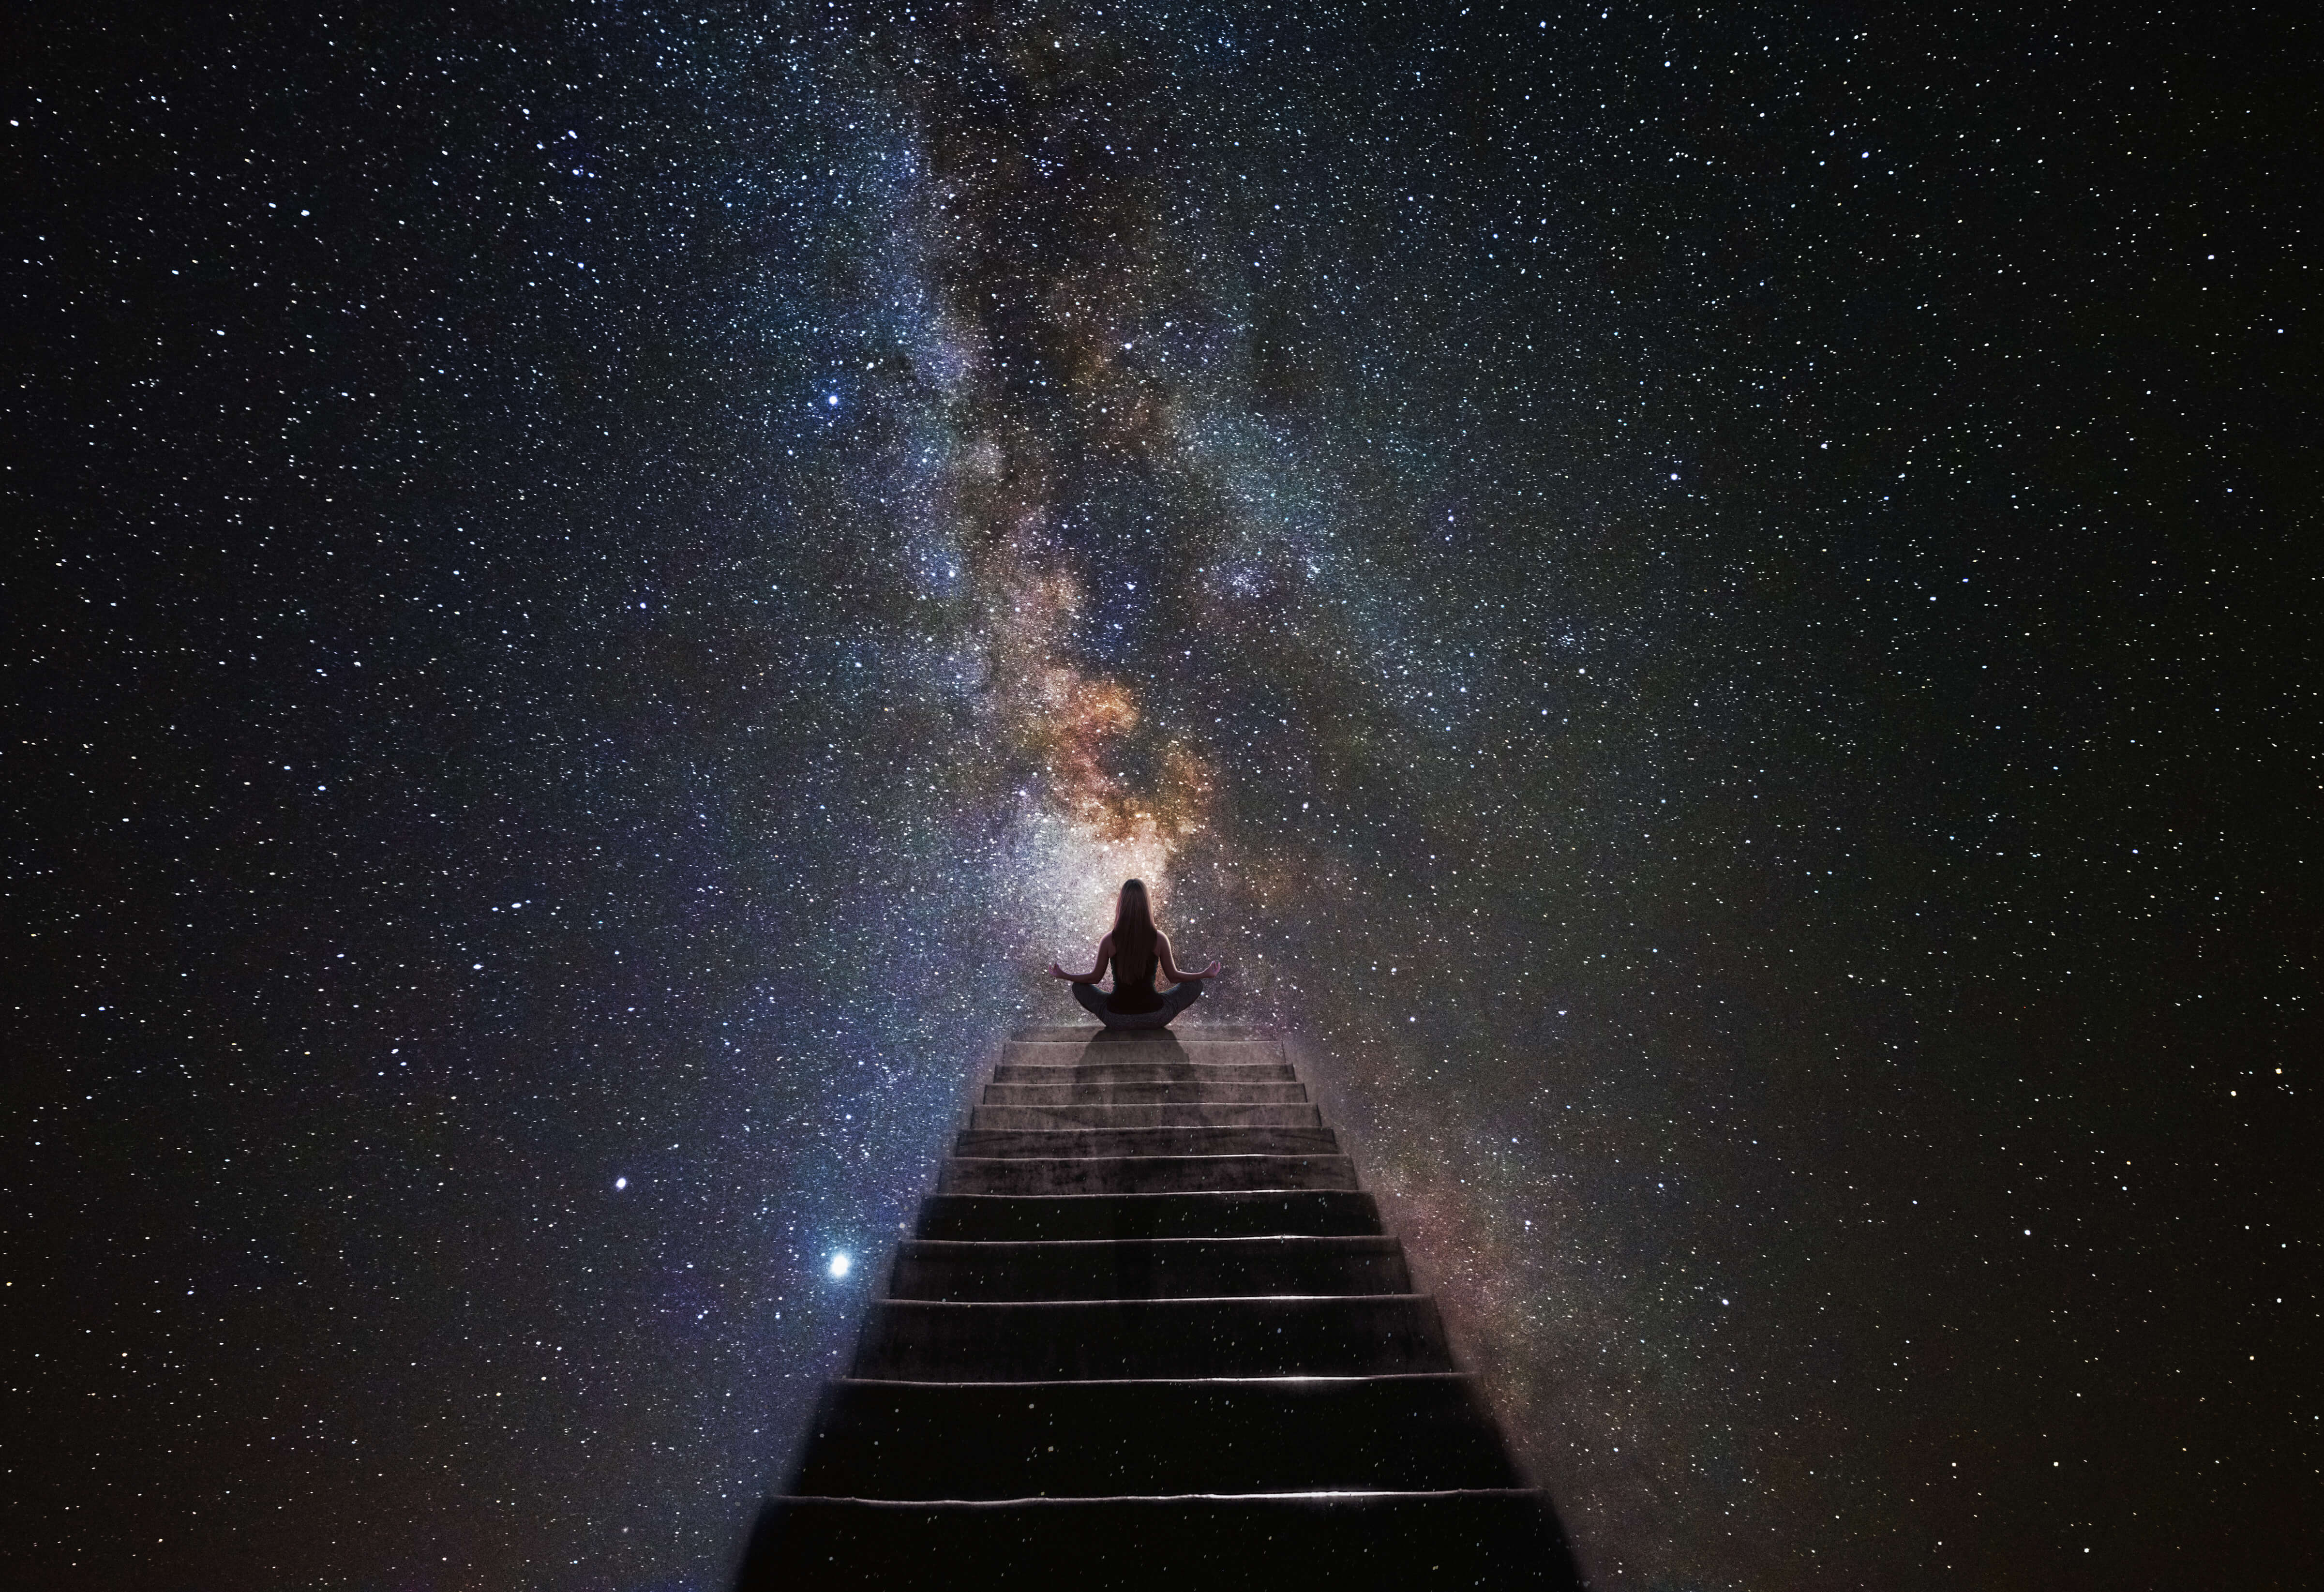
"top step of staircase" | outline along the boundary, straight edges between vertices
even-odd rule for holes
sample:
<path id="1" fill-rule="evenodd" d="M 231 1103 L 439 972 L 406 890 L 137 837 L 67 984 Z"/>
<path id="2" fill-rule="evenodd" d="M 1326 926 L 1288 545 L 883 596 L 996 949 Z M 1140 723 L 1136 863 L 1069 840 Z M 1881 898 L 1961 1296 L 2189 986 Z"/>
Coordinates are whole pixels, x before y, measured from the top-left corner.
<path id="1" fill-rule="evenodd" d="M 1198 1025 L 1177 1025 L 1168 1028 L 1110 1030 L 1095 1026 L 1033 1026 L 1012 1030 L 1008 1037 L 1019 1043 L 1069 1044 L 1099 1041 L 1111 1044 L 1167 1042 L 1174 1039 L 1185 1043 L 1216 1041 L 1247 1043 L 1279 1040 L 1281 1035 L 1250 1026 Z"/>

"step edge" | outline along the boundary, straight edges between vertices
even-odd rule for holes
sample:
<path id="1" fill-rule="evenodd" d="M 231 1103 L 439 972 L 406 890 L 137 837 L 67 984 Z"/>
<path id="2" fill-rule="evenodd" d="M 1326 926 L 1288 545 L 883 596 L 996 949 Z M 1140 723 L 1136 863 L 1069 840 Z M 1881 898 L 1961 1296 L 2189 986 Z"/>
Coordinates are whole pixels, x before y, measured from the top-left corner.
<path id="1" fill-rule="evenodd" d="M 1291 1132 L 1335 1133 L 1330 1124 L 1270 1124 L 1250 1125 L 1192 1124 L 1163 1124 L 1146 1127 L 1080 1127 L 1004 1128 L 963 1128 L 955 1130 L 958 1134 L 1054 1135 L 1059 1137 L 1084 1137 L 1104 1134 L 1141 1133 L 1245 1133 Z"/>
<path id="2" fill-rule="evenodd" d="M 1270 1061 L 1206 1061 L 1172 1058 L 1167 1059 L 1074 1061 L 994 1061 L 992 1069 L 1011 1068 L 1027 1071 L 1058 1072 L 1087 1072 L 1101 1069 L 1138 1068 L 1164 1069 L 1184 1072 L 1197 1069 L 1224 1072 L 1262 1071 L 1273 1072 L 1296 1072 L 1296 1064 L 1288 1060 Z"/>
<path id="3" fill-rule="evenodd" d="M 1176 1385 L 1205 1387 L 1227 1385 L 1274 1385 L 1294 1384 L 1478 1383 L 1476 1372 L 1455 1371 L 1318 1374 L 1300 1373 L 1277 1375 L 1204 1377 L 1111 1377 L 1079 1379 L 1051 1378 L 1025 1381 L 979 1380 L 936 1382 L 847 1376 L 826 1378 L 826 1388 L 847 1386 L 922 1388 L 990 1388 L 1017 1390 L 1071 1387 L 1075 1389 L 1112 1385 L 1144 1387 Z"/>
<path id="4" fill-rule="evenodd" d="M 943 1192 L 926 1195 L 923 1199 L 1045 1200 L 1245 1199 L 1253 1197 L 1310 1196 L 1348 1196 L 1372 1198 L 1368 1190 L 1262 1189 L 1236 1189 L 1231 1190 L 1144 1191 L 1022 1194 L 994 1192 Z"/>
<path id="5" fill-rule="evenodd" d="M 1391 1234 L 1248 1234 L 1049 1239 L 960 1239 L 908 1238 L 899 1241 L 899 1247 L 944 1247 L 985 1254 L 1002 1247 L 1038 1249 L 1046 1253 L 1074 1247 L 1093 1249 L 1139 1245 L 1231 1245 L 1294 1242 L 1349 1245 L 1366 1244 L 1401 1247 L 1399 1238 Z"/>
<path id="6" fill-rule="evenodd" d="M 1346 1161 L 1351 1158 L 1344 1153 L 1320 1153 L 1310 1155 L 1289 1152 L 1233 1152 L 1219 1154 L 1175 1155 L 1050 1156 L 973 1156 L 947 1155 L 947 1162 L 983 1165 L 1017 1165 L 1049 1162 L 1084 1164 L 1114 1162 L 1202 1162 L 1276 1160 L 1314 1161 Z"/>
<path id="7" fill-rule="evenodd" d="M 1111 1160 L 1144 1160 L 1292 1155 L 1304 1157 L 1338 1155 L 1345 1152 L 1316 1145 L 1274 1150 L 1213 1148 L 1193 1147 L 1184 1152 L 1168 1155 L 1058 1155 L 1051 1152 L 1070 1150 L 1074 1143 L 1091 1145 L 1093 1138 L 1075 1135 L 1072 1142 L 1029 1143 L 1025 1155 L 958 1154 L 959 1136 L 952 1158 L 969 1161 Z M 1336 1132 L 1329 1127 L 1164 1127 L 1146 1129 L 1090 1129 L 1091 1135 L 1128 1132 L 1162 1134 L 1194 1132 L 1243 1135 L 1274 1133 L 1333 1134 L 1333 1144 L 1337 1146 Z M 1010 1134 L 1039 1130 L 985 1129 L 960 1131 L 964 1134 Z M 969 1146 L 982 1152 L 1001 1148 L 1001 1145 L 982 1143 Z M 1129 1148 L 1150 1147 L 1131 1144 Z"/>
<path id="8" fill-rule="evenodd" d="M 1314 1487 L 1305 1492 L 1106 1492 L 1102 1495 L 1050 1495 L 1046 1491 L 1012 1499 L 878 1499 L 831 1492 L 773 1492 L 769 1501 L 785 1504 L 858 1504 L 873 1508 L 1011 1508 L 1028 1504 L 1187 1504 L 1274 1502 L 1306 1502 L 1310 1499 L 1548 1499 L 1548 1493 L 1539 1487 L 1431 1487 L 1427 1490 L 1407 1490 L 1404 1487 Z"/>
<path id="9" fill-rule="evenodd" d="M 1388 1301 L 1434 1302 L 1434 1293 L 1411 1293 L 1327 1294 L 1305 1293 L 1203 1295 L 1153 1297 L 1105 1297 L 1079 1300 L 927 1300 L 885 1296 L 872 1302 L 872 1310 L 893 1306 L 952 1309 L 1039 1309 L 1095 1305 L 1127 1306 L 1182 1306 L 1198 1303 L 1240 1303 L 1309 1302 L 1340 1303 Z"/>
<path id="10" fill-rule="evenodd" d="M 1167 1029 L 1165 1040 L 1139 1038 L 1107 1040 L 1111 1044 L 1140 1044 L 1173 1042 L 1183 1044 L 1284 1044 L 1287 1036 L 1280 1031 L 1196 1026 L 1182 1028 L 1174 1026 Z M 1112 1031 L 1101 1027 L 1092 1029 L 1059 1024 L 1054 1026 L 1077 1036 L 1072 1037 L 1024 1037 L 1021 1030 L 1004 1035 L 1002 1043 L 1015 1044 L 1086 1044 L 1100 1039 Z"/>

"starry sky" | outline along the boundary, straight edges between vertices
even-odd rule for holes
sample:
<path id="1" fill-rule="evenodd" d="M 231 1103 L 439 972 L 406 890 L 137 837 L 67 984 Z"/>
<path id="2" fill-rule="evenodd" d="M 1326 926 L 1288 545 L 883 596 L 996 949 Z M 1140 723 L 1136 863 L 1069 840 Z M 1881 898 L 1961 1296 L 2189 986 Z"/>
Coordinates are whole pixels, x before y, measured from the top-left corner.
<path id="1" fill-rule="evenodd" d="M 2317 791 L 2313 25 L 2034 8 L 653 5 L 20 9 L 5 24 L 5 640 L 0 1258 L 0 1569 L 42 1587 L 716 1588 L 1004 1027 L 1078 1017 L 1039 968 L 1087 955 L 1122 876 L 1148 878 L 1184 962 L 1231 970 L 1196 1017 L 1282 1026 L 1595 1576 L 1609 1588 L 2292 1586 L 2318 1577 Z"/>

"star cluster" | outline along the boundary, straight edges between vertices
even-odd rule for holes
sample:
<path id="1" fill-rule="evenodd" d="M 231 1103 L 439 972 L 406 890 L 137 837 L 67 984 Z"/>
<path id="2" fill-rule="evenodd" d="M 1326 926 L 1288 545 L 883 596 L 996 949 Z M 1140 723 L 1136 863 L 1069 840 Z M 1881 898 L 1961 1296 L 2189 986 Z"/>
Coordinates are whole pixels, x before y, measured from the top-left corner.
<path id="1" fill-rule="evenodd" d="M 1022 5 L 50 16 L 23 23 L 5 106 L 11 410 L 5 1165 L 10 1574 L 39 1586 L 718 1587 L 1004 1027 L 1077 1017 L 1041 966 L 1086 957 L 1122 877 L 1148 879 L 1184 962 L 1229 966 L 1194 1017 L 1283 1026 L 1600 1585 L 1646 1587 L 2291 1585 L 2315 1572 L 2315 1175 L 2302 1131 L 2312 1040 L 2315 670 L 2300 573 L 2317 336 L 2294 170 L 2308 91 L 2257 24 L 2139 22 L 2097 40 L 2023 14 Z"/>

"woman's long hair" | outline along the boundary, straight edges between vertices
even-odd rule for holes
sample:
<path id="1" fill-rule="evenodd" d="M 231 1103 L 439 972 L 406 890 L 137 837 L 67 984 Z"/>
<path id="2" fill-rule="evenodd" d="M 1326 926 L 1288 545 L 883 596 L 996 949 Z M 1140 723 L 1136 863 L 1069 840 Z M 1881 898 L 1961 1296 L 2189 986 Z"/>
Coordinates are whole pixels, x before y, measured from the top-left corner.
<path id="1" fill-rule="evenodd" d="M 1121 888 L 1112 932 L 1117 978 L 1125 964 L 1132 970 L 1153 963 L 1157 930 L 1152 916 L 1148 889 L 1142 880 L 1131 878 Z"/>

